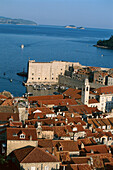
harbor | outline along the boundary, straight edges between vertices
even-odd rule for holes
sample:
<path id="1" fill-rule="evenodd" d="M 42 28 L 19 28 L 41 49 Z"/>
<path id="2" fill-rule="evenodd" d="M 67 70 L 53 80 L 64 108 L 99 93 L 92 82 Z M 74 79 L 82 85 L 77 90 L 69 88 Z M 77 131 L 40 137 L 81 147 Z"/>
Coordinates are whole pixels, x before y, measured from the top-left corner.
<path id="1" fill-rule="evenodd" d="M 38 85 L 34 85 L 26 86 L 26 92 L 28 92 L 24 95 L 33 96 L 38 96 L 51 95 L 56 94 L 54 95 L 60 94 L 58 91 L 59 86 L 57 85 L 45 85 L 42 84 Z"/>

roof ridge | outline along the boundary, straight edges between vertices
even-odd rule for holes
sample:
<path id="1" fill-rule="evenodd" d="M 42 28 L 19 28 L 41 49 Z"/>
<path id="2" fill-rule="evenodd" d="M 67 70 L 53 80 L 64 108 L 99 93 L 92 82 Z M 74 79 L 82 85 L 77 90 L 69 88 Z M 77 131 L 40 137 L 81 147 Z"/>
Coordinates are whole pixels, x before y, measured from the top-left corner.
<path id="1" fill-rule="evenodd" d="M 33 151 L 34 150 L 37 148 L 35 147 L 21 160 L 23 161 L 19 161 L 22 163 Z"/>
<path id="2" fill-rule="evenodd" d="M 24 157 L 20 162 L 21 162 L 25 159 L 26 155 Z M 19 149 L 15 149 L 18 150 L 23 149 L 25 148 L 17 148 Z M 14 153 L 17 159 L 18 159 L 15 153 Z M 33 150 L 29 151 L 30 154 L 31 151 Z M 33 147 L 33 146 L 32 145 L 32 147 Z M 15 150 L 14 149 L 14 151 L 15 151 Z"/>
<path id="3" fill-rule="evenodd" d="M 34 149 L 30 152 L 29 152 L 25 158 L 21 161 L 21 163 L 27 159 L 28 157 L 29 155 L 30 157 L 30 153 L 31 155 L 33 151 L 38 150 L 43 151 L 41 152 L 45 153 L 51 157 L 54 155 L 52 155 L 44 150 L 44 148 L 34 147 Z M 56 160 L 58 161 L 56 156 L 54 156 Z"/>

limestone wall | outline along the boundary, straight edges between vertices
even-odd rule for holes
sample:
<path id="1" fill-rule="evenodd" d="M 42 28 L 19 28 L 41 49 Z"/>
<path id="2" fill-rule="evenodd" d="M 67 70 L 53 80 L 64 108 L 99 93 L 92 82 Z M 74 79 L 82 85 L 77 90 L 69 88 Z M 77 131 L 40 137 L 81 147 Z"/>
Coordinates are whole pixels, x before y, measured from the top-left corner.
<path id="1" fill-rule="evenodd" d="M 45 62 L 40 62 L 40 63 L 33 61 L 35 60 L 30 60 L 32 61 L 29 61 L 28 68 L 28 78 L 27 82 L 28 84 L 33 83 L 53 83 L 53 84 L 58 82 L 58 75 L 64 75 L 66 69 L 67 71 L 69 67 L 70 66 L 80 66 L 78 65 L 82 66 L 78 63 L 68 62 L 59 61 Z"/>
<path id="2" fill-rule="evenodd" d="M 24 140 L 7 140 L 7 155 L 9 155 L 13 150 L 24 147 L 28 145 L 30 145 L 36 147 L 38 146 L 38 141 L 32 141 L 28 140 L 30 141 Z"/>
<path id="3" fill-rule="evenodd" d="M 59 82 L 58 80 L 59 85 L 63 85 L 73 88 L 81 88 L 82 89 L 83 84 L 84 86 L 84 81 L 82 80 L 72 79 L 72 78 L 60 75 L 59 76 Z M 98 88 L 104 86 L 99 84 L 93 83 L 88 83 L 90 84 L 90 88 Z"/>
<path id="4" fill-rule="evenodd" d="M 58 162 L 53 163 L 55 162 L 51 163 L 52 162 L 45 162 L 43 163 L 22 163 L 19 165 L 23 168 L 25 169 L 23 170 L 26 170 L 30 169 L 31 170 L 31 168 L 35 167 L 34 168 L 33 170 L 38 170 L 36 169 L 41 170 L 47 169 L 48 166 L 48 170 L 51 170 L 52 168 L 55 169 L 60 169 L 60 163 Z"/>

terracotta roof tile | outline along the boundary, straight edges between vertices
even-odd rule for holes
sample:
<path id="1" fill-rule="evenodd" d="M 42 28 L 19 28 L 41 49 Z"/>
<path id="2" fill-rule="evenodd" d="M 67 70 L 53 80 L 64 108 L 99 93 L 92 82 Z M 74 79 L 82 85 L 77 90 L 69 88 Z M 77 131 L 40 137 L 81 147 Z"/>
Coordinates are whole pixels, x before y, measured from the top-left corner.
<path id="1" fill-rule="evenodd" d="M 74 151 L 79 151 L 78 145 L 76 141 L 68 140 L 52 140 L 42 139 L 38 139 L 38 143 L 40 147 L 49 148 L 53 148 L 51 147 L 57 148 L 57 147 L 59 144 L 62 145 L 63 149 L 63 151 L 73 152 Z"/>
<path id="2" fill-rule="evenodd" d="M 85 115 L 89 114 L 93 114 L 91 113 L 99 110 L 95 107 L 89 107 L 86 105 L 77 105 L 75 106 L 68 106 L 68 111 L 72 112 L 70 113 L 74 112 L 80 114 L 87 114 Z"/>
<path id="3" fill-rule="evenodd" d="M 9 99 L 5 100 L 1 105 L 4 106 L 12 106 L 13 104 L 13 99 Z"/>
<path id="4" fill-rule="evenodd" d="M 71 157 L 71 163 L 77 164 L 81 164 L 88 163 L 89 158 L 87 157 Z"/>
<path id="5" fill-rule="evenodd" d="M 58 106 L 59 105 L 63 106 L 70 105 L 77 105 L 77 102 L 73 99 L 58 99 L 56 100 L 39 100 L 38 103 L 40 106 L 45 105 L 53 105 Z"/>
<path id="6" fill-rule="evenodd" d="M 112 94 L 113 92 L 113 86 L 104 86 L 106 87 L 101 87 L 95 90 L 95 92 L 96 90 L 98 94 Z"/>
<path id="7" fill-rule="evenodd" d="M 44 149 L 37 147 L 36 148 L 31 146 L 26 146 L 28 147 L 21 148 L 13 151 L 12 153 L 16 156 L 17 160 L 21 163 L 34 163 L 49 162 L 59 162 L 56 157 L 45 151 Z"/>
<path id="8" fill-rule="evenodd" d="M 86 146 L 89 145 L 93 145 L 97 143 L 91 138 L 85 138 L 83 139 L 78 139 L 77 141 L 78 145 L 81 145 L 82 143 Z"/>
<path id="9" fill-rule="evenodd" d="M 7 140 L 30 140 L 30 137 L 32 137 L 32 140 L 37 140 L 37 138 L 36 129 L 34 128 L 7 128 Z M 25 138 L 20 138 L 20 134 L 23 134 L 21 133 L 25 133 Z"/>
<path id="10" fill-rule="evenodd" d="M 91 167 L 87 164 L 70 164 L 71 169 L 74 170 L 91 170 Z"/>
<path id="11" fill-rule="evenodd" d="M 0 99 L 7 99 L 9 98 L 4 95 L 0 95 Z"/>
<path id="12" fill-rule="evenodd" d="M 70 97 L 72 99 L 81 99 L 81 90 L 70 88 L 64 92 L 63 95 L 66 96 Z"/>
<path id="13" fill-rule="evenodd" d="M 71 152 L 75 151 L 79 151 L 78 145 L 76 141 L 68 140 L 53 140 L 53 146 L 56 147 L 58 147 L 56 146 L 60 143 L 62 145 L 63 149 L 63 151 L 67 151 Z"/>
<path id="14" fill-rule="evenodd" d="M 100 103 L 95 99 L 89 99 L 89 104 L 98 103 Z"/>
<path id="15" fill-rule="evenodd" d="M 85 146 L 84 150 L 86 151 L 84 152 L 91 153 L 91 149 L 92 151 L 93 149 L 94 153 L 108 153 L 109 151 L 109 150 L 106 145 L 94 145 L 90 146 Z"/>
<path id="16" fill-rule="evenodd" d="M 32 96 L 28 97 L 28 100 L 29 102 L 41 100 L 52 100 L 63 99 L 63 95 L 47 95 L 45 96 Z"/>
<path id="17" fill-rule="evenodd" d="M 10 118 L 13 118 L 13 121 L 19 121 L 19 113 L 9 113 L 11 112 L 7 113 L 4 113 L 0 112 L 0 121 L 9 121 Z"/>

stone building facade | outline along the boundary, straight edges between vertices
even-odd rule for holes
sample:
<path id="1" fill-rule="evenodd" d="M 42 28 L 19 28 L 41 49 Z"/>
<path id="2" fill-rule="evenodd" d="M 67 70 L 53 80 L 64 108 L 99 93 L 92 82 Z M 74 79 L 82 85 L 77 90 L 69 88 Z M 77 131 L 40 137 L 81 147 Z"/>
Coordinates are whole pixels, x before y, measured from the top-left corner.
<path id="1" fill-rule="evenodd" d="M 28 64 L 28 77 L 27 84 L 38 84 L 42 83 L 49 84 L 54 84 L 58 83 L 58 76 L 60 75 L 64 75 L 65 71 L 69 69 L 69 66 L 74 66 L 72 67 L 78 66 L 82 66 L 78 63 L 72 62 L 59 61 L 43 62 L 35 62 L 35 60 L 30 60 Z"/>

